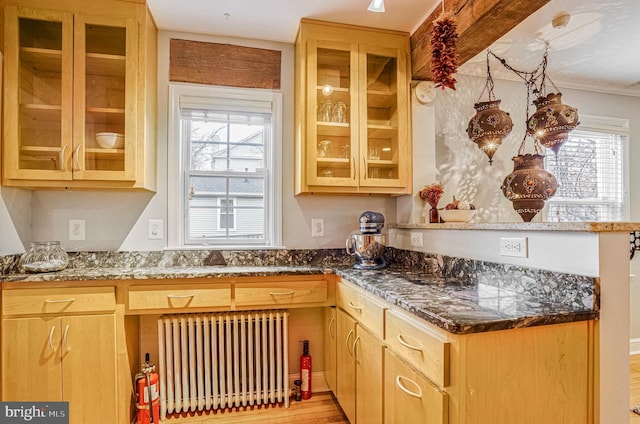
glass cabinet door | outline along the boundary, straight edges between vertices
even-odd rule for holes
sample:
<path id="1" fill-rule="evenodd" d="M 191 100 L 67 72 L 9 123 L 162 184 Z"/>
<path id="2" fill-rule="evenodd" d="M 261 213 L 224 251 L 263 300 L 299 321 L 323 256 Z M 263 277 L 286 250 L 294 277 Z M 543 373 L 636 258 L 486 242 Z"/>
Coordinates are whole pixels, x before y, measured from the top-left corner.
<path id="1" fill-rule="evenodd" d="M 135 123 L 134 119 L 135 95 L 135 64 L 130 62 L 136 57 L 130 50 L 135 48 L 132 38 L 135 33 L 135 22 L 76 16 L 75 73 L 75 91 L 84 95 L 75 95 L 74 103 L 76 120 L 73 159 L 74 179 L 134 180 L 135 142 Z"/>
<path id="2" fill-rule="evenodd" d="M 45 179 L 55 175 L 55 179 L 72 179 L 69 163 L 71 153 L 72 127 L 72 93 L 69 88 L 72 84 L 72 54 L 73 36 L 72 15 L 67 13 L 44 12 L 7 6 L 5 10 L 6 64 L 5 74 L 4 149 L 4 174 L 6 178 L 25 179 Z"/>
<path id="3" fill-rule="evenodd" d="M 366 120 L 360 134 L 360 154 L 363 159 L 361 163 L 361 186 L 399 186 L 407 178 L 409 154 L 408 121 L 406 110 L 406 96 L 402 91 L 407 89 L 406 73 L 399 70 L 406 69 L 405 57 L 397 50 L 368 48 L 362 52 L 363 62 L 360 81 L 360 94 L 365 100 Z"/>
<path id="4" fill-rule="evenodd" d="M 307 180 L 310 185 L 357 186 L 357 124 L 357 89 L 357 45 L 310 40 L 309 45 L 309 76 L 307 120 L 308 141 L 307 150 Z"/>

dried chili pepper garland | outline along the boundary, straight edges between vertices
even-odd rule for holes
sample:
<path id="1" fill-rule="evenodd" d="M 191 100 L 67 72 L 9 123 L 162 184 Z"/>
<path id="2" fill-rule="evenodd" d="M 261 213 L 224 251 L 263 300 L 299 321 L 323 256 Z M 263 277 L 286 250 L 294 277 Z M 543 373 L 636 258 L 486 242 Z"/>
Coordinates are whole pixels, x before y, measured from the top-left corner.
<path id="1" fill-rule="evenodd" d="M 455 89 L 456 79 L 452 76 L 457 72 L 458 65 L 456 51 L 456 47 L 458 35 L 456 31 L 457 27 L 452 15 L 448 12 L 444 12 L 434 21 L 430 39 L 432 50 L 431 68 L 436 87 L 441 86 L 443 90 L 447 88 Z"/>

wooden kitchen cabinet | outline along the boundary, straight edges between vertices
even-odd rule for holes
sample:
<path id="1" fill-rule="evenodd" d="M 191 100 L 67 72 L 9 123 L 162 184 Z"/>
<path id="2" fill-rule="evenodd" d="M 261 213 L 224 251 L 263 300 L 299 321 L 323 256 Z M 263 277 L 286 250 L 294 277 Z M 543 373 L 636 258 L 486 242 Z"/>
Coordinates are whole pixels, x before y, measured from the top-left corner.
<path id="1" fill-rule="evenodd" d="M 3 113 L 3 185 L 30 188 L 116 188 L 155 189 L 155 129 L 156 53 L 155 28 L 144 4 L 102 0 L 99 9 L 110 12 L 97 14 L 76 2 L 61 1 L 54 4 L 36 1 L 31 3 L 42 8 L 9 5 L 4 8 L 4 51 L 5 55 Z M 114 133 L 123 135 L 123 144 L 110 148 L 102 148 L 95 139 L 98 133 Z"/>
<path id="2" fill-rule="evenodd" d="M 458 335 L 449 333 L 406 312 L 391 308 L 386 310 L 385 333 L 386 350 L 384 367 L 385 371 L 384 401 L 385 422 L 414 424 L 433 423 L 466 424 L 523 423 L 593 423 L 593 395 L 590 383 L 593 379 L 593 322 L 587 321 Z"/>
<path id="3" fill-rule="evenodd" d="M 337 311 L 335 307 L 325 307 L 323 311 L 323 321 L 324 325 L 323 332 L 324 349 L 325 379 L 330 390 L 334 393 L 336 393 L 337 357 Z"/>
<path id="4" fill-rule="evenodd" d="M 331 193 L 398 195 L 411 193 L 412 175 L 409 88 L 409 34 L 307 20 L 302 20 L 296 42 L 296 183 L 295 194 Z"/>
<path id="5" fill-rule="evenodd" d="M 383 363 L 382 322 L 384 310 L 373 298 L 352 288 L 340 282 L 337 287 L 337 377 L 337 387 L 336 396 L 343 410 L 352 424 L 361 423 L 371 424 L 382 423 L 383 415 Z"/>
<path id="6" fill-rule="evenodd" d="M 118 421 L 115 296 L 114 288 L 102 288 L 78 288 L 61 290 L 43 289 L 14 290 L 3 293 L 2 372 L 2 401 L 69 401 L 70 423 L 113 423 Z M 73 315 L 65 315 L 65 310 L 71 310 Z"/>
<path id="7" fill-rule="evenodd" d="M 404 363 L 387 348 L 384 359 L 385 366 L 384 379 L 384 423 L 399 423 L 442 424 L 448 423 L 448 395 L 427 379 Z"/>

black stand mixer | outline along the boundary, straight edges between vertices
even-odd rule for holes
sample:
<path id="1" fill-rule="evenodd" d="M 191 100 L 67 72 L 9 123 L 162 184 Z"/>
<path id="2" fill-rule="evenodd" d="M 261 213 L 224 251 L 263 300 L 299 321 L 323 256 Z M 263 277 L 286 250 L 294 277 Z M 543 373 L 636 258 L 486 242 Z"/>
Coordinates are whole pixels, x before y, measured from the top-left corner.
<path id="1" fill-rule="evenodd" d="M 381 233 L 384 223 L 384 217 L 381 213 L 369 211 L 366 211 L 361 214 L 359 219 L 360 225 L 360 232 L 349 235 L 346 240 L 346 250 L 349 255 L 357 255 L 359 261 L 354 264 L 354 268 L 374 270 L 383 268 L 387 266 L 386 261 L 383 256 L 386 244 L 386 236 Z"/>

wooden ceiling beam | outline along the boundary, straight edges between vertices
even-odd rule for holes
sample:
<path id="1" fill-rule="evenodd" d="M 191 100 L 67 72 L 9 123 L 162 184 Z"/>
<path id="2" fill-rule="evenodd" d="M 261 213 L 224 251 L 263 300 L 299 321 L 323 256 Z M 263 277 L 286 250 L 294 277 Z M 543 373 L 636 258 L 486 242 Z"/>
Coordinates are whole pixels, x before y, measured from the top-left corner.
<path id="1" fill-rule="evenodd" d="M 446 0 L 445 9 L 454 15 L 457 25 L 458 36 L 457 50 L 459 66 L 486 49 L 494 42 L 504 35 L 530 15 L 549 2 L 551 0 Z M 442 10 L 441 2 L 433 12 L 411 36 L 412 76 L 413 80 L 432 80 L 431 69 L 431 49 L 430 38 L 433 22 L 440 14 Z"/>

